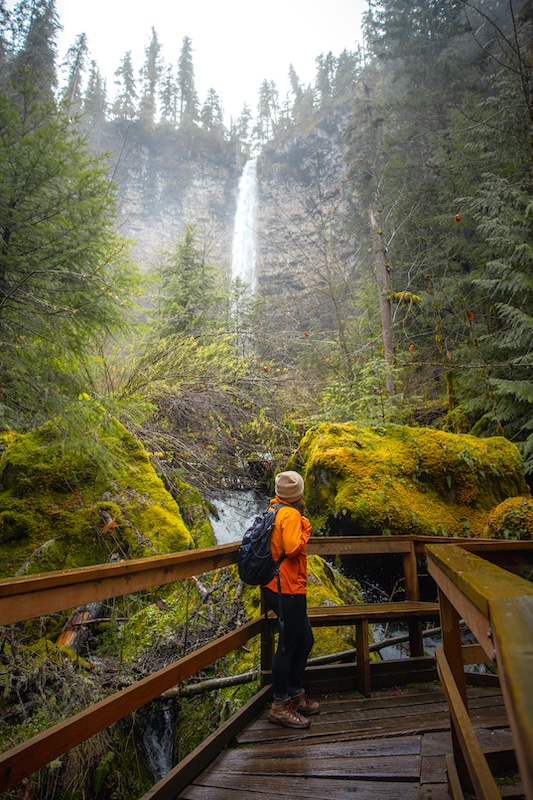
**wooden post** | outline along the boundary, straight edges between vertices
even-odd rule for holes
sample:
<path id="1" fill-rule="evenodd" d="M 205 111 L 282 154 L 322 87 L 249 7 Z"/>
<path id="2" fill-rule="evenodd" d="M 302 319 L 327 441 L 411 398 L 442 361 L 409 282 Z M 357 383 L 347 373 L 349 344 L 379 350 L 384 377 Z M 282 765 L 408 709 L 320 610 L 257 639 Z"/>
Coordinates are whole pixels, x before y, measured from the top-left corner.
<path id="1" fill-rule="evenodd" d="M 368 618 L 356 620 L 356 642 L 357 662 L 356 666 L 357 676 L 357 688 L 366 697 L 370 696 L 371 692 L 368 629 Z"/>
<path id="2" fill-rule="evenodd" d="M 403 565 L 405 580 L 405 596 L 407 600 L 419 601 L 419 586 L 416 553 L 413 540 L 411 541 L 409 552 L 403 554 Z M 419 657 L 423 656 L 424 651 L 423 647 L 422 624 L 420 620 L 410 620 L 408 624 L 410 655 L 412 657 Z"/>
<path id="3" fill-rule="evenodd" d="M 459 615 L 443 591 L 439 589 L 439 597 L 443 651 L 457 689 L 468 712 L 468 705 L 462 648 Z M 464 789 L 470 792 L 474 790 L 465 759 L 463 755 L 453 718 L 452 716 L 451 727 L 453 754 L 458 775 Z"/>

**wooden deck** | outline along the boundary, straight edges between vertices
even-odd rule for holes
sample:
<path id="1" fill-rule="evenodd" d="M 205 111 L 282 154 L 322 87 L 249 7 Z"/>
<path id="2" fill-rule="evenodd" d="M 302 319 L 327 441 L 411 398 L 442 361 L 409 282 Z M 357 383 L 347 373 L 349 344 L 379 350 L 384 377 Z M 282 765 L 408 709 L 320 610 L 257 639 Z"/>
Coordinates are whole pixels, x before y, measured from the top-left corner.
<path id="1" fill-rule="evenodd" d="M 222 752 L 202 774 L 177 796 L 181 800 L 247 800 L 260 797 L 270 800 L 347 800 L 356 797 L 360 800 L 449 800 L 445 758 L 452 750 L 448 708 L 440 684 L 382 691 L 367 699 L 357 695 L 333 695 L 323 698 L 321 714 L 313 717 L 311 728 L 304 732 L 281 728 L 268 722 L 267 709 L 241 732 L 233 746 Z M 468 690 L 470 712 L 483 749 L 489 751 L 513 747 L 506 713 L 500 690 L 476 686 Z M 502 784 L 502 797 L 523 798 L 521 785 Z"/>

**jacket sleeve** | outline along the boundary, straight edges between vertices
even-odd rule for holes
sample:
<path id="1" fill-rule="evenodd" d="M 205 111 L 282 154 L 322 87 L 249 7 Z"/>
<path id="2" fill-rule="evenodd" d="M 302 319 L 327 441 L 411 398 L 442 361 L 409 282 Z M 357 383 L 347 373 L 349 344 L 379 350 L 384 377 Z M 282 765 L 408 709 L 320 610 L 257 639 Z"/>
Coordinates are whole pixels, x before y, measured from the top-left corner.
<path id="1" fill-rule="evenodd" d="M 290 558 L 294 558 L 304 551 L 311 534 L 311 523 L 296 510 L 290 512 L 292 513 L 287 513 L 281 521 L 283 546 L 286 557 Z"/>

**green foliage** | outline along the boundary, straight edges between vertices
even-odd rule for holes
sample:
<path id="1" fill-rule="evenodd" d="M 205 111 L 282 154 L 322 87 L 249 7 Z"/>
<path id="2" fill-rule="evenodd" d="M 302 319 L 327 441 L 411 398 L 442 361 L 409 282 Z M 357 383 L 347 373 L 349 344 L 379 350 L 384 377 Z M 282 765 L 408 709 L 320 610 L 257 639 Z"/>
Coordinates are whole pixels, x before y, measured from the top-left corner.
<path id="1" fill-rule="evenodd" d="M 505 179 L 487 176 L 483 186 L 475 199 L 474 213 L 479 222 L 479 227 L 492 247 L 494 256 L 487 264 L 483 274 L 472 282 L 481 298 L 490 298 L 490 307 L 485 300 L 485 317 L 472 322 L 472 332 L 476 337 L 476 348 L 484 366 L 486 392 L 480 393 L 470 382 L 462 381 L 469 408 L 486 423 L 485 430 L 503 432 L 507 437 L 519 442 L 525 459 L 527 473 L 533 473 L 533 406 L 531 342 L 533 338 L 533 247 L 529 219 L 533 206 L 530 182 L 521 188 Z"/>
<path id="2" fill-rule="evenodd" d="M 418 296 L 419 302 L 408 309 L 401 301 L 394 310 L 394 377 L 421 401 L 414 417 L 444 426 L 451 424 L 449 413 L 460 408 L 461 428 L 484 434 L 502 433 L 520 445 L 528 474 L 532 471 L 531 382 L 530 340 L 533 311 L 530 274 L 531 118 L 527 56 L 532 27 L 527 15 L 513 15 L 509 6 L 450 3 L 405 4 L 396 0 L 372 2 L 365 24 L 371 56 L 362 74 L 364 82 L 345 133 L 348 150 L 348 172 L 354 191 L 353 223 L 363 226 L 369 203 L 377 203 L 387 250 L 391 297 Z M 327 392 L 334 408 L 351 412 L 359 387 L 342 387 L 342 400 L 338 381 Z M 400 399 L 392 410 L 392 420 L 404 406 Z"/>
<path id="3" fill-rule="evenodd" d="M 0 425 L 19 424 L 24 420 L 43 419 L 57 408 L 58 398 L 70 393 L 70 400 L 79 392 L 82 381 L 83 359 L 87 358 L 94 339 L 124 327 L 131 295 L 137 284 L 137 277 L 127 259 L 124 242 L 114 232 L 116 200 L 104 161 L 89 154 L 84 140 L 72 125 L 66 112 L 56 107 L 53 101 L 43 101 L 33 98 L 29 106 L 9 89 L 0 94 L 0 333 L 2 343 L 0 354 L 1 392 L 0 397 Z"/>

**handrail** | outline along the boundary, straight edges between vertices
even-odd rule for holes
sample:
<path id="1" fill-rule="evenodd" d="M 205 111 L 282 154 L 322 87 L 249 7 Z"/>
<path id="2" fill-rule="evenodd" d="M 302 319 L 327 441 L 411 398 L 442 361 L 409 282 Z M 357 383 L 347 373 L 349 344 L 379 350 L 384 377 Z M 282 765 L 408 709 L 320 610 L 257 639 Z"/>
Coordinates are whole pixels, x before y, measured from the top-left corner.
<path id="1" fill-rule="evenodd" d="M 94 601 L 132 593 L 171 583 L 236 563 L 239 543 L 225 545 L 155 557 L 22 577 L 0 580 L 0 626 L 72 608 Z M 262 616 L 161 670 L 12 749 L 0 757 L 0 791 L 8 789 L 21 779 L 73 747 L 192 675 L 265 630 Z M 423 553 L 425 544 L 444 541 L 439 537 L 317 537 L 310 540 L 307 552 L 323 555 L 369 554 L 376 553 L 400 555 L 403 560 L 407 599 L 416 600 L 418 596 L 417 554 Z M 483 549 L 483 542 L 476 542 L 476 549 Z M 533 546 L 533 542 L 519 544 Z M 493 542 L 486 542 L 493 549 Z"/>
<path id="2" fill-rule="evenodd" d="M 476 637 L 488 661 L 496 663 L 513 737 L 518 764 L 527 799 L 533 798 L 533 651 L 533 584 L 460 547 L 453 545 L 428 545 L 427 550 L 429 572 L 439 587 L 443 647 L 437 653 L 437 666 L 449 702 L 452 722 L 454 756 L 461 783 L 474 790 L 479 800 L 500 796 L 485 759 L 481 752 L 468 717 L 463 653 L 459 627 L 461 617 Z"/>
<path id="3" fill-rule="evenodd" d="M 261 633 L 264 621 L 259 617 L 147 677 L 115 693 L 65 721 L 57 724 L 26 741 L 0 756 L 0 791 L 5 791 L 27 776 L 82 742 L 121 719 L 227 654 L 246 643 L 249 639 Z"/>
<path id="4" fill-rule="evenodd" d="M 87 603 L 133 593 L 171 583 L 225 566 L 236 563 L 239 543 L 230 544 L 157 556 L 27 576 L 19 576 L 0 580 L 0 626 L 22 621 L 76 607 Z M 403 557 L 407 599 L 418 599 L 418 582 L 416 570 L 416 553 L 423 553 L 425 544 L 442 543 L 442 537 L 395 536 L 391 537 L 312 537 L 308 544 L 308 554 L 329 555 L 399 554 Z M 491 540 L 453 540 L 468 548 L 497 550 L 504 546 Z M 505 548 L 511 551 L 533 547 L 533 542 L 505 542 Z"/>

